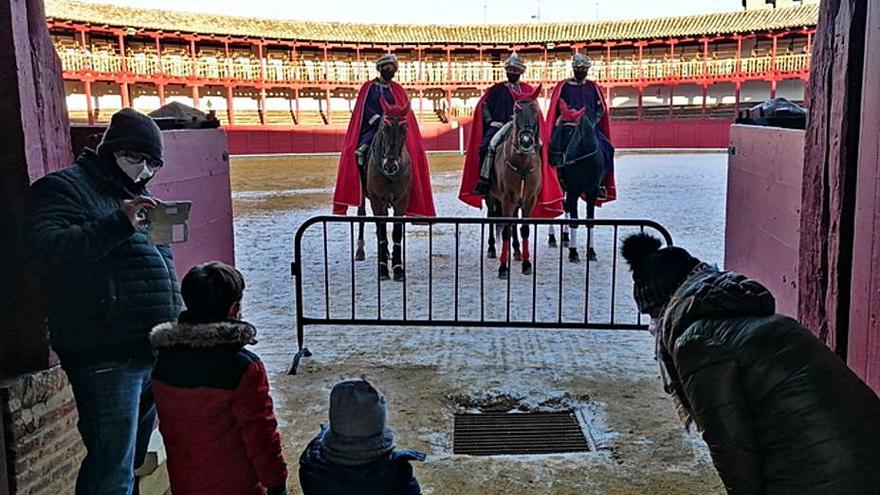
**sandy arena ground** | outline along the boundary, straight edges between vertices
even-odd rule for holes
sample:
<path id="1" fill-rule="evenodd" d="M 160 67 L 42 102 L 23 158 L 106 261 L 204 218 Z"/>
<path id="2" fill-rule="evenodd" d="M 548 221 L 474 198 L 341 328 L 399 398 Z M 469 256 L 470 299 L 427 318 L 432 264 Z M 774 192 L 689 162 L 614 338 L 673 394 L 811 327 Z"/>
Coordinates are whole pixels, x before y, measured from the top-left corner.
<path id="1" fill-rule="evenodd" d="M 336 170 L 336 157 L 233 158 L 232 163 L 238 262 L 248 281 L 244 314 L 261 332 L 256 350 L 267 362 L 291 473 L 290 489 L 300 494 L 296 473 L 299 454 L 327 417 L 329 391 L 339 379 L 366 375 L 387 394 L 398 445 L 427 452 L 428 460 L 415 466 L 425 494 L 719 494 L 724 493 L 700 437 L 682 430 L 659 380 L 651 337 L 645 332 L 596 330 L 520 330 L 308 327 L 305 341 L 315 355 L 304 360 L 298 376 L 284 373 L 295 349 L 293 287 L 288 275 L 293 233 L 306 218 L 327 212 Z M 603 209 L 600 218 L 654 217 L 669 228 L 676 240 L 707 260 L 717 261 L 723 239 L 723 156 L 707 155 L 622 156 L 618 162 L 618 183 L 629 199 Z M 539 456 L 472 457 L 452 455 L 453 413 L 480 410 L 556 410 L 573 408 L 583 411 L 599 448 L 592 453 Z M 335 315 L 351 311 L 348 228 L 330 234 L 330 304 Z M 433 155 L 430 160 L 438 212 L 444 215 L 477 215 L 457 200 L 459 155 Z M 415 227 L 408 238 L 407 306 L 412 315 L 426 314 L 426 236 Z M 611 236 L 596 232 L 600 261 L 590 266 L 590 319 L 602 320 L 610 310 Z M 464 234 L 461 247 L 460 312 L 472 315 L 478 310 L 479 230 Z M 453 235 L 448 230 L 435 236 L 434 312 L 452 311 Z M 306 309 L 313 313 L 323 311 L 324 292 L 319 235 L 306 235 L 304 266 Z M 555 319 L 558 253 L 545 251 L 538 260 L 538 319 Z M 367 236 L 368 261 L 355 267 L 358 314 L 376 314 L 373 232 Z M 583 316 L 584 266 L 565 267 L 566 302 L 563 319 Z M 618 321 L 635 318 L 627 272 L 620 266 L 614 304 Z M 514 317 L 529 317 L 532 285 L 518 273 L 513 277 Z M 495 264 L 485 263 L 488 313 L 503 318 L 497 303 L 505 286 L 494 278 Z M 402 284 L 383 284 L 383 315 L 401 311 Z M 686 203 L 688 197 L 711 199 Z"/>

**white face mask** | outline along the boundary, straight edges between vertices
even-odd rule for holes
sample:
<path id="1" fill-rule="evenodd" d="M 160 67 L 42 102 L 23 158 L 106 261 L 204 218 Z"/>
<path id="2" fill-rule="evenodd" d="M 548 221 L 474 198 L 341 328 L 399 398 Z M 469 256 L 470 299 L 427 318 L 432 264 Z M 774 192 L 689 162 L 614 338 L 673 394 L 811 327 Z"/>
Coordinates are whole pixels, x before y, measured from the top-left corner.
<path id="1" fill-rule="evenodd" d="M 656 337 L 657 334 L 660 328 L 661 319 L 659 318 L 651 318 L 650 323 L 649 321 L 648 329 L 652 336 Z"/>
<path id="2" fill-rule="evenodd" d="M 134 159 L 126 153 L 118 152 L 114 154 L 117 164 L 124 173 L 135 183 L 145 181 L 153 177 L 155 173 L 155 168 L 151 167 L 146 160 L 140 158 Z"/>

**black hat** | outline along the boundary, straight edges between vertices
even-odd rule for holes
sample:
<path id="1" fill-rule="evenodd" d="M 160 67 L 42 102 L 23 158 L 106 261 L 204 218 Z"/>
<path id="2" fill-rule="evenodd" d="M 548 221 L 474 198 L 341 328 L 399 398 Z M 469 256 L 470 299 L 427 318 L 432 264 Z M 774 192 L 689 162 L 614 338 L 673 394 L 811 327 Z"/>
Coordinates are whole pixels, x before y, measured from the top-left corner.
<path id="1" fill-rule="evenodd" d="M 104 133 L 102 140 L 97 149 L 98 153 L 103 155 L 122 150 L 127 150 L 145 153 L 158 160 L 162 159 L 164 151 L 163 139 L 160 129 L 150 117 L 131 108 L 125 108 L 113 114 L 109 126 Z"/>
<path id="2" fill-rule="evenodd" d="M 634 283 L 634 298 L 641 313 L 650 314 L 662 308 L 686 279 L 692 270 L 700 264 L 700 260 L 694 257 L 685 249 L 673 246 L 663 247 L 660 239 L 645 233 L 639 233 L 626 238 L 623 243 L 622 254 L 630 266 Z"/>

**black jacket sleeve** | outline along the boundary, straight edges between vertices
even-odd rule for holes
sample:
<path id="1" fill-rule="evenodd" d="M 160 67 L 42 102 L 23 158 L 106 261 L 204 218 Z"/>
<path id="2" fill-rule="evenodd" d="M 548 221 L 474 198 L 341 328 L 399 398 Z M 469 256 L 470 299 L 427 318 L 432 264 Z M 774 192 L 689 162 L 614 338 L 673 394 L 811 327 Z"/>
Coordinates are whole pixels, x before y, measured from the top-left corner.
<path id="1" fill-rule="evenodd" d="M 684 391 L 690 404 L 693 419 L 703 432 L 703 438 L 709 447 L 714 464 L 729 494 L 741 495 L 764 495 L 764 483 L 759 452 L 753 422 L 745 396 L 735 356 L 710 337 L 698 334 L 691 329 L 679 338 L 676 348 L 674 358 Z"/>
<path id="2" fill-rule="evenodd" d="M 117 210 L 99 218 L 89 218 L 86 201 L 67 180 L 50 175 L 34 183 L 29 191 L 26 203 L 25 238 L 28 260 L 34 271 L 42 276 L 75 264 L 88 264 L 100 259 L 131 236 L 136 230 L 122 210 Z"/>

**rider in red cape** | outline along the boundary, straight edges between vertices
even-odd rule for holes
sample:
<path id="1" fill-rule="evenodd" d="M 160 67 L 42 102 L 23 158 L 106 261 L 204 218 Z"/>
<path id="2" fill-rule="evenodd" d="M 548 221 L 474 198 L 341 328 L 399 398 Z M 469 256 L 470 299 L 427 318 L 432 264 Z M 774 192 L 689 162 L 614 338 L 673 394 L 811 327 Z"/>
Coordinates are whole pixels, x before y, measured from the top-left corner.
<path id="1" fill-rule="evenodd" d="M 398 63 L 395 55 L 389 54 L 379 59 L 375 65 L 381 76 L 364 84 L 359 91 L 355 107 L 346 134 L 339 163 L 336 185 L 333 201 L 333 214 L 345 215 L 349 206 L 359 207 L 363 195 L 361 178 L 358 166 L 359 145 L 369 144 L 375 131 L 370 132 L 364 125 L 374 126 L 378 119 L 373 115 L 363 123 L 365 110 L 369 107 L 369 111 L 375 113 L 380 107 L 380 99 L 384 98 L 387 103 L 409 106 L 409 99 L 404 88 L 391 80 L 396 72 Z M 428 162 L 419 128 L 414 113 L 410 109 L 407 118 L 406 148 L 412 162 L 412 185 L 410 201 L 406 212 L 406 216 L 436 216 L 430 180 Z M 364 157 L 369 155 L 363 150 L 359 150 Z"/>
<path id="2" fill-rule="evenodd" d="M 609 113 L 603 92 L 595 82 L 586 78 L 587 72 L 592 63 L 583 54 L 577 54 L 573 57 L 572 66 L 575 72 L 575 78 L 560 81 L 552 92 L 547 120 L 549 125 L 542 127 L 542 138 L 544 143 L 550 143 L 551 137 L 559 116 L 559 100 L 563 99 L 571 110 L 579 110 L 586 107 L 588 111 L 594 111 L 596 106 L 601 105 L 603 113 L 598 126 L 600 133 L 600 146 L 605 156 L 606 173 L 603 182 L 605 192 L 604 196 L 595 199 L 597 207 L 615 200 L 617 196 L 614 172 L 614 151 L 611 141 L 611 133 Z M 545 161 L 547 161 L 549 145 L 543 148 Z"/>
<path id="3" fill-rule="evenodd" d="M 514 53 L 505 63 L 508 81 L 496 83 L 483 94 L 476 107 L 469 139 L 459 195 L 460 200 L 473 207 L 482 208 L 485 194 L 477 191 L 480 182 L 485 150 L 488 146 L 491 138 L 513 115 L 513 104 L 524 95 L 530 94 L 535 90 L 532 86 L 518 80 L 525 71 L 525 63 Z M 555 218 L 563 213 L 563 194 L 554 168 L 550 166 L 544 153 L 542 164 L 543 185 L 532 217 Z M 543 119 L 543 115 L 539 113 L 541 129 L 547 127 Z M 494 103 L 504 108 L 490 108 L 490 101 Z M 485 119 L 484 110 L 491 112 L 491 117 Z"/>

